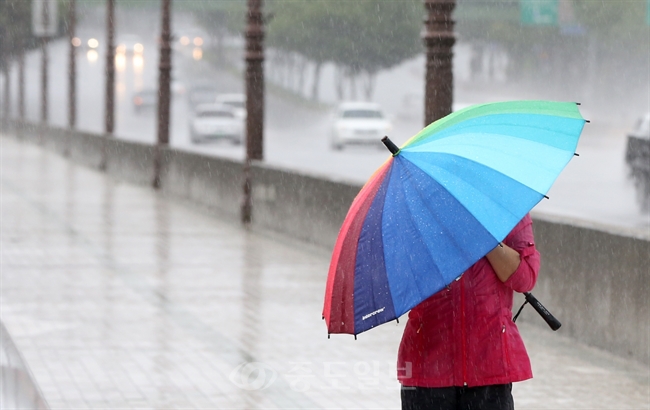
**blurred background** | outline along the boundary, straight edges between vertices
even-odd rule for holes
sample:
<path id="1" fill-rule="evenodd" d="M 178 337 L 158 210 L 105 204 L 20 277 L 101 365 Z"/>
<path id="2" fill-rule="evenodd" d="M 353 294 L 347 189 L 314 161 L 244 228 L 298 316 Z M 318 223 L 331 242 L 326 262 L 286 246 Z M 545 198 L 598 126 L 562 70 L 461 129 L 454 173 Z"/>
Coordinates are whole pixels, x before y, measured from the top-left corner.
<path id="1" fill-rule="evenodd" d="M 580 157 L 571 162 L 550 193 L 551 200 L 539 204 L 536 210 L 638 229 L 650 228 L 647 158 L 628 148 L 631 138 L 642 147 L 647 147 L 650 104 L 650 0 L 593 1 L 589 0 L 518 0 L 514 1 L 458 0 L 454 13 L 456 39 L 453 62 L 453 109 L 460 109 L 472 104 L 517 99 L 544 99 L 581 102 L 582 115 L 589 120 L 578 150 Z M 313 1 L 265 1 L 265 83 L 264 160 L 268 163 L 361 183 L 386 159 L 386 151 L 377 144 L 360 144 L 352 135 L 372 136 L 372 142 L 387 134 L 400 145 L 424 126 L 425 59 L 422 38 L 426 13 L 421 0 Z M 174 1 L 171 13 L 172 47 L 170 145 L 175 148 L 240 159 L 245 157 L 246 104 L 244 95 L 246 0 L 206 1 Z M 46 123 L 59 127 L 68 127 L 68 50 L 71 42 L 75 48 L 77 93 L 76 128 L 98 134 L 105 131 L 106 6 L 104 1 L 76 0 L 76 32 L 72 40 L 65 34 L 69 23 L 68 1 L 58 1 L 57 32 L 47 40 L 49 85 Z M 161 9 L 159 0 L 115 0 L 115 122 L 114 137 L 155 144 Z M 3 31 L 0 58 L 3 116 L 42 123 L 42 41 L 31 33 L 32 3 L 24 0 L 4 2 L 0 22 Z M 21 98 L 21 70 L 24 84 Z"/>

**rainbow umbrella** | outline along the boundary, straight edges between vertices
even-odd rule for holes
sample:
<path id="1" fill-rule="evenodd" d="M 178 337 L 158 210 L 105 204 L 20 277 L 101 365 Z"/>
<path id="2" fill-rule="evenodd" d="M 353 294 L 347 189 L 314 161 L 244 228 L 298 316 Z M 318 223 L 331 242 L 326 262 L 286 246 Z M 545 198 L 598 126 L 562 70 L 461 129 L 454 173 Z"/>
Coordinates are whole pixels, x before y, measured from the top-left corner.
<path id="1" fill-rule="evenodd" d="M 517 223 L 544 197 L 559 174 L 573 156 L 585 122 L 575 103 L 536 101 L 513 101 L 472 106 L 449 115 L 429 125 L 399 148 L 386 138 L 382 140 L 393 154 L 374 174 L 357 195 L 344 221 L 334 248 L 328 275 L 323 315 L 330 333 L 357 334 L 399 317 L 450 283 L 501 242 Z"/>

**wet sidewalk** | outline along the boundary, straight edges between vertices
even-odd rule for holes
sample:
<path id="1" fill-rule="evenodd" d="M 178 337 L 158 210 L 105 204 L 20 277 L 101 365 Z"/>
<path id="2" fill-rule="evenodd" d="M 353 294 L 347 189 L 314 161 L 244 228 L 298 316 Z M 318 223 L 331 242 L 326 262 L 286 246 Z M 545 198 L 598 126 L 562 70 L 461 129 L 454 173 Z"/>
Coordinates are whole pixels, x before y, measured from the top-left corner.
<path id="1" fill-rule="evenodd" d="M 39 148 L 4 137 L 0 138 L 0 187 L 1 201 L 0 250 L 0 316 L 32 372 L 51 409 L 171 409 L 175 408 L 220 409 L 399 409 L 399 386 L 395 378 L 396 352 L 404 324 L 388 324 L 358 337 L 333 336 L 329 341 L 320 315 L 330 252 L 271 234 L 245 231 L 234 221 L 208 214 L 194 205 L 166 198 L 147 188 L 115 182 L 102 174 L 72 164 Z M 559 333 L 523 324 L 521 330 L 532 359 L 535 379 L 514 385 L 516 409 L 650 409 L 649 368 L 576 343 Z M 523 315 L 536 315 L 528 308 Z"/>

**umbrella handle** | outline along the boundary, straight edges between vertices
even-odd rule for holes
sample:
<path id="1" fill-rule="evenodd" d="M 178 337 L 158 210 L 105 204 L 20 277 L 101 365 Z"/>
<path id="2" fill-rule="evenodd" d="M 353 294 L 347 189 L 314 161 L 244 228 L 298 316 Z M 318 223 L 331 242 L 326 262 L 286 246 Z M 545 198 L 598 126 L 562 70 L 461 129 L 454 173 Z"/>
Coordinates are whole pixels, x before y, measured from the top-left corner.
<path id="1" fill-rule="evenodd" d="M 543 318 L 553 331 L 558 330 L 561 326 L 561 324 L 532 294 L 528 292 L 524 292 L 525 299 L 538 313 Z"/>

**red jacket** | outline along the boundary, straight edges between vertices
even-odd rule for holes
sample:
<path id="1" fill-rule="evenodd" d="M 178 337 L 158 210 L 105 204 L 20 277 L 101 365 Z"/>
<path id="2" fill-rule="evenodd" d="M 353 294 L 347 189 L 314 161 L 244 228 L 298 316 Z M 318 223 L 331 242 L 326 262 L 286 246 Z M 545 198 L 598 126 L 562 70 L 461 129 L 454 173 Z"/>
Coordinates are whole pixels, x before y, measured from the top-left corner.
<path id="1" fill-rule="evenodd" d="M 509 383 L 533 378 L 529 359 L 517 327 L 512 321 L 513 291 L 524 292 L 532 290 L 537 279 L 541 259 L 534 245 L 531 217 L 527 215 L 502 242 L 520 252 L 521 262 L 514 274 L 505 282 L 500 281 L 486 258 L 482 258 L 447 288 L 435 294 L 411 310 L 400 345 L 398 357 L 398 379 L 403 385 L 425 387 L 476 386 Z"/>

